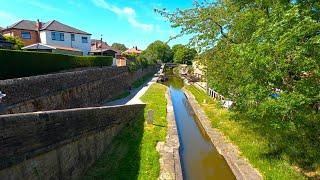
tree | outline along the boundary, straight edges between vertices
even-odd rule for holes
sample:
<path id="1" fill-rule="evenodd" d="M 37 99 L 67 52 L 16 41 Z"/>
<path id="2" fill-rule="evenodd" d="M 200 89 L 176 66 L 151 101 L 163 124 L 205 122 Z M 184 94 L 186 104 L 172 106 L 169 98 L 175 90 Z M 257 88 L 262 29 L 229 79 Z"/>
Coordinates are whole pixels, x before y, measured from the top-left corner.
<path id="1" fill-rule="evenodd" d="M 13 48 L 17 50 L 21 50 L 22 47 L 24 47 L 24 43 L 23 42 L 20 38 L 11 36 L 4 36 L 5 39 L 9 42 L 13 43 L 14 45 L 14 47 Z"/>
<path id="2" fill-rule="evenodd" d="M 173 46 L 172 49 L 173 54 L 175 54 L 178 49 L 181 49 L 185 47 L 185 46 L 181 44 L 177 44 Z"/>
<path id="3" fill-rule="evenodd" d="M 119 52 L 123 52 L 127 50 L 128 49 L 124 44 L 118 43 L 113 43 L 111 47 L 115 49 L 121 51 Z"/>
<path id="4" fill-rule="evenodd" d="M 163 42 L 158 40 L 150 44 L 147 48 L 141 55 L 142 56 L 149 61 L 155 63 L 159 61 L 166 62 L 172 62 L 172 51 L 169 45 Z"/>
<path id="5" fill-rule="evenodd" d="M 314 147 L 320 147 L 319 135 L 320 129 L 320 85 L 320 50 L 320 43 L 319 1 L 309 0 L 299 0 L 295 1 L 281 0 L 258 1 L 254 0 L 223 0 L 212 2 L 196 3 L 194 8 L 173 12 L 168 12 L 164 10 L 156 10 L 171 22 L 173 27 L 179 27 L 183 30 L 179 36 L 186 35 L 192 36 L 189 44 L 201 49 L 201 57 L 207 60 L 208 68 L 209 86 L 235 102 L 234 111 L 238 112 L 252 120 L 251 123 L 256 123 L 262 125 L 261 133 L 269 138 L 270 146 L 275 151 L 281 150 L 291 161 L 306 168 L 316 168 L 319 163 L 320 152 Z M 271 98 L 276 92 L 280 98 Z M 295 157 L 304 157 L 299 159 Z"/>
<path id="6" fill-rule="evenodd" d="M 195 49 L 186 47 L 187 46 L 180 45 L 176 45 L 174 46 L 173 46 L 172 50 L 174 54 L 173 56 L 173 60 L 175 63 L 186 64 L 191 65 L 192 63 L 192 62 L 197 54 L 197 51 Z"/>

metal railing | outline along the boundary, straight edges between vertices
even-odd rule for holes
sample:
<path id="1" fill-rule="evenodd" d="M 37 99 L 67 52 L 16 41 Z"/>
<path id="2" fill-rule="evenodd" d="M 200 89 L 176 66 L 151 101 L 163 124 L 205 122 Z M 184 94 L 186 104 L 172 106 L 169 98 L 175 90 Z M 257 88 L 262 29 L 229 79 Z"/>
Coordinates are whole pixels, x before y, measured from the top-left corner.
<path id="1" fill-rule="evenodd" d="M 207 94 L 211 97 L 213 98 L 221 101 L 223 107 L 228 108 L 230 108 L 233 104 L 233 102 L 232 101 L 225 98 L 225 97 L 221 95 L 213 89 L 209 88 L 208 87 L 208 91 Z"/>

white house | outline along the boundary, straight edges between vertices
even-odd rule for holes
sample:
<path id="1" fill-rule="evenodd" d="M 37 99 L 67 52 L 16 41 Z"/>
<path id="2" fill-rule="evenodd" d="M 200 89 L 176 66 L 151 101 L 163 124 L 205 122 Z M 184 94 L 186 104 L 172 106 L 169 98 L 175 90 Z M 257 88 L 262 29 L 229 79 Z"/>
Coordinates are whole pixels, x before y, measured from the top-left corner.
<path id="1" fill-rule="evenodd" d="M 81 51 L 83 55 L 88 55 L 91 49 L 91 34 L 83 31 L 64 24 L 54 20 L 46 23 L 42 23 L 37 20 L 35 27 L 37 30 L 39 36 L 40 42 L 22 48 L 26 50 L 37 51 L 47 51 L 54 52 L 53 49 L 58 49 L 63 50 L 66 52 L 70 51 L 70 54 L 74 54 Z M 47 47 L 47 49 L 43 48 Z"/>

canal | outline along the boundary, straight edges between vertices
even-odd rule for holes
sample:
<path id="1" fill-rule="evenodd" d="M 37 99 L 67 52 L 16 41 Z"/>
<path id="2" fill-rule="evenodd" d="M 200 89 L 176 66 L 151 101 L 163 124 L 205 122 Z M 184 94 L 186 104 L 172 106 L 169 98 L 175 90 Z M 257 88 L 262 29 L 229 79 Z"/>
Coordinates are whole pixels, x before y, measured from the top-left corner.
<path id="1" fill-rule="evenodd" d="M 234 175 L 228 165 L 224 159 L 217 151 L 199 123 L 188 102 L 186 97 L 184 93 L 181 89 L 184 84 L 181 78 L 173 75 L 172 70 L 169 70 L 165 73 L 169 76 L 169 81 L 165 83 L 169 87 L 173 105 L 179 135 L 180 145 L 180 157 L 182 166 L 183 174 L 184 179 L 191 180 L 221 179 L 226 180 L 231 180 L 235 179 Z"/>

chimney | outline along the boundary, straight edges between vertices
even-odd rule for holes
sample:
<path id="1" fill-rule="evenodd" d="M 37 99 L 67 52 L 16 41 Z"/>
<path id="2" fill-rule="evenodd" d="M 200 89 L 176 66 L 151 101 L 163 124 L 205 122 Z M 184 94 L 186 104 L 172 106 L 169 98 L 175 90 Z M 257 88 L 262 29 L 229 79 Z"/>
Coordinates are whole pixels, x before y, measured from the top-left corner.
<path id="1" fill-rule="evenodd" d="M 42 29 L 42 24 L 39 20 L 38 18 L 37 21 L 36 26 L 38 31 L 40 31 L 41 27 Z"/>
<path id="2" fill-rule="evenodd" d="M 42 23 L 38 20 L 40 19 L 37 19 L 36 26 L 38 35 L 37 39 L 37 43 L 41 43 L 40 32 L 41 27 L 42 29 Z"/>
<path id="3" fill-rule="evenodd" d="M 138 50 L 137 46 L 135 46 L 135 49 Z"/>

